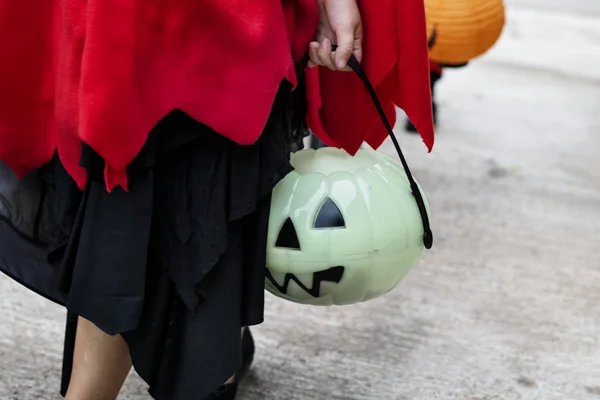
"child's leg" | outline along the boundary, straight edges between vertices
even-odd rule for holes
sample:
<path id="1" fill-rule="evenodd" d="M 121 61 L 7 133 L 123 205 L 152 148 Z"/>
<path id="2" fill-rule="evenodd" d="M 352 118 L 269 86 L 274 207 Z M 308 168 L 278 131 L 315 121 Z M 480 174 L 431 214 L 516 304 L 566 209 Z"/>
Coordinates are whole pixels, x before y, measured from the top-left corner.
<path id="1" fill-rule="evenodd" d="M 435 91 L 434 91 L 436 83 L 441 79 L 443 70 L 442 67 L 430 61 L 430 85 L 432 97 L 433 116 L 434 124 L 436 124 L 437 120 L 437 105 L 435 99 Z M 413 124 L 408 120 L 406 120 L 405 130 L 412 133 L 416 133 L 417 131 Z"/>
<path id="2" fill-rule="evenodd" d="M 66 400 L 115 400 L 131 368 L 131 361 L 127 344 L 121 336 L 110 336 L 102 331 L 89 321 L 79 316 L 78 322 L 73 361 L 73 368 Z"/>
<path id="3" fill-rule="evenodd" d="M 231 384 L 236 382 L 236 374 L 235 374 L 225 383 L 227 384 Z M 245 332 L 247 328 L 242 328 L 241 333 L 240 341 L 241 339 L 242 341 Z"/>

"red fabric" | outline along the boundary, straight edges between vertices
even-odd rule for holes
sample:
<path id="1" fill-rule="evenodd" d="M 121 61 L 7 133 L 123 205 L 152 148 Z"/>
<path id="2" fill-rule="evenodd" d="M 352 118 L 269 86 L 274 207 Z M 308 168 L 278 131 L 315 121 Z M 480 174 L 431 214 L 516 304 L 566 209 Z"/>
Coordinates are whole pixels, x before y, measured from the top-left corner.
<path id="1" fill-rule="evenodd" d="M 0 156 L 20 177 L 47 162 L 57 149 L 66 168 L 82 188 L 86 183 L 85 171 L 78 165 L 82 142 L 86 142 L 106 160 L 106 181 L 108 189 L 127 184 L 126 167 L 141 149 L 151 128 L 172 109 L 180 109 L 239 144 L 252 144 L 262 132 L 281 79 L 295 83 L 294 64 L 305 52 L 316 31 L 318 14 L 315 0 L 90 0 L 86 1 L 46 0 L 32 8 L 27 2 L 2 0 L 0 6 Z M 429 148 L 433 142 L 426 59 L 427 53 L 423 0 L 365 0 L 361 2 L 366 34 L 365 65 L 391 117 L 394 104 L 403 107 L 420 130 Z M 374 146 L 382 141 L 384 134 L 363 88 L 352 75 L 313 70 L 309 74 L 309 120 L 314 132 L 353 153 L 365 138 Z"/>
<path id="2" fill-rule="evenodd" d="M 360 4 L 365 34 L 363 64 L 391 123 L 395 124 L 396 116 L 395 106 L 402 108 L 420 133 L 427 148 L 432 149 L 434 138 L 429 71 L 429 61 L 423 0 L 363 0 Z M 388 136 L 362 83 L 355 74 L 341 74 L 325 69 L 315 69 L 308 72 L 309 116 L 309 126 L 326 144 L 341 147 L 353 155 L 364 140 L 376 149 Z"/>

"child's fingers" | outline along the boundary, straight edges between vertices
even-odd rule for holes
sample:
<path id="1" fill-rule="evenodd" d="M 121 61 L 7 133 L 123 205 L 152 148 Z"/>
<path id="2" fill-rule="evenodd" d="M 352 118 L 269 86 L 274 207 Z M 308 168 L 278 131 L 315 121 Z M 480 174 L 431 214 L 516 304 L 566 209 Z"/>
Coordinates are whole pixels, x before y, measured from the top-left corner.
<path id="1" fill-rule="evenodd" d="M 322 65 L 334 70 L 336 69 L 334 61 L 332 57 L 333 46 L 331 41 L 326 38 L 322 40 L 318 53 L 319 59 L 321 61 Z"/>
<path id="2" fill-rule="evenodd" d="M 318 53 L 320 48 L 320 44 L 317 42 L 311 42 L 309 45 L 309 56 L 310 60 L 309 63 L 309 67 L 319 66 L 323 65 L 320 60 L 319 57 Z"/>

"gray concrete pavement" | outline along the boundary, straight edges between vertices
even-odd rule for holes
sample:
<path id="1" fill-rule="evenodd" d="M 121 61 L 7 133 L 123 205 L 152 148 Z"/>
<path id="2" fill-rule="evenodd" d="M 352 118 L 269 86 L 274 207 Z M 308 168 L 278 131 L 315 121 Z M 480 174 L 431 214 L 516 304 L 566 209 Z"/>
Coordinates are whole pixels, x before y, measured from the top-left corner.
<path id="1" fill-rule="evenodd" d="M 342 308 L 314 308 L 292 305 L 268 296 L 267 322 L 255 330 L 258 344 L 257 362 L 239 400 L 499 400 L 600 400 L 600 157 L 600 1 L 594 0 L 545 1 L 509 0 L 509 22 L 503 40 L 492 52 L 463 70 L 449 71 L 439 86 L 440 121 L 435 152 L 427 156 L 418 138 L 401 134 L 400 139 L 416 176 L 429 196 L 437 244 L 399 288 L 389 295 L 366 304 Z M 62 345 L 63 310 L 33 295 L 6 278 L 0 276 L 0 400 L 57 399 Z M 126 400 L 149 400 L 142 382 L 132 374 L 120 399 Z M 382 149 L 391 154 L 391 146 Z"/>

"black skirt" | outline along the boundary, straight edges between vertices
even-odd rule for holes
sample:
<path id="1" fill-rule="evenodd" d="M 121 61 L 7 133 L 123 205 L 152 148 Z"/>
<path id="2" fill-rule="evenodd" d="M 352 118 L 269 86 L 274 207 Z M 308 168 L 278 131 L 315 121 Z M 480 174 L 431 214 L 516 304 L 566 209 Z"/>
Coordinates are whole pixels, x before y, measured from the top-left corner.
<path id="1" fill-rule="evenodd" d="M 240 364 L 240 327 L 258 324 L 263 321 L 265 253 L 271 190 L 290 170 L 289 153 L 300 146 L 306 130 L 304 124 L 305 103 L 302 89 L 291 92 L 288 84 L 282 84 L 264 133 L 255 145 L 243 146 L 237 145 L 179 111 L 172 112 L 153 129 L 142 151 L 129 168 L 129 192 L 117 189 L 108 194 L 103 183 L 103 162 L 90 148 L 84 147 L 82 163 L 91 178 L 86 190 L 81 193 L 56 157 L 46 166 L 18 181 L 5 165 L 0 164 L 0 270 L 39 294 L 66 307 L 68 311 L 61 392 L 63 396 L 68 387 L 71 371 L 77 316 L 85 317 L 109 334 L 121 334 L 128 343 L 136 372 L 148 383 L 152 396 L 159 400 L 203 399 L 235 373 Z"/>

